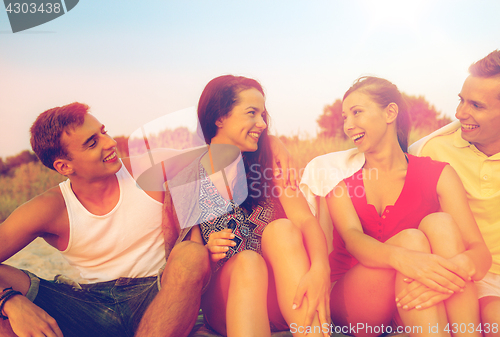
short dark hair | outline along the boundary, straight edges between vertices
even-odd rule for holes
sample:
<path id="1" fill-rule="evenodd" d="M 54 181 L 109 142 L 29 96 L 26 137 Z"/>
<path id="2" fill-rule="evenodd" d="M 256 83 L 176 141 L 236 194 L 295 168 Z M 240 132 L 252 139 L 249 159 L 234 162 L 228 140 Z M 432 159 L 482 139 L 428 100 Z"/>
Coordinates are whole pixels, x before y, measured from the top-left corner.
<path id="1" fill-rule="evenodd" d="M 500 75 L 500 50 L 495 50 L 482 59 L 478 61 L 473 63 L 469 68 L 469 73 L 473 76 L 486 78 L 495 76 Z"/>
<path id="2" fill-rule="evenodd" d="M 253 88 L 257 90 L 265 97 L 264 90 L 258 81 L 241 76 L 224 75 L 213 79 L 206 85 L 201 95 L 198 106 L 198 118 L 204 138 L 207 144 L 211 144 L 211 140 L 216 134 L 218 129 L 216 122 L 222 117 L 227 116 L 239 100 L 239 93 L 245 90 Z M 265 128 L 260 135 L 258 142 L 258 149 L 254 152 L 248 152 L 242 153 L 243 160 L 248 179 L 258 182 L 257 186 L 273 185 L 273 181 L 264 178 L 267 176 L 264 173 L 266 168 L 272 168 L 272 155 L 269 138 L 268 129 L 270 128 Z M 261 193 L 256 196 L 252 193 L 248 197 L 242 206 L 250 209 L 261 201 L 267 198 L 266 193 Z M 263 117 L 266 124 L 269 125 L 269 115 L 266 113 Z M 252 172 L 261 179 L 255 179 L 249 175 Z"/>
<path id="3" fill-rule="evenodd" d="M 352 92 L 359 90 L 369 95 L 380 107 L 385 108 L 391 103 L 395 103 L 398 107 L 398 115 L 396 121 L 398 142 L 403 152 L 408 153 L 408 135 L 410 127 L 410 118 L 407 104 L 397 86 L 385 79 L 371 76 L 365 76 L 357 79 L 354 83 L 344 95 L 343 100 L 345 100 Z"/>
<path id="4" fill-rule="evenodd" d="M 31 137 L 30 142 L 33 150 L 44 165 L 50 169 L 55 170 L 53 164 L 56 159 L 71 159 L 65 145 L 61 144 L 61 137 L 62 133 L 74 128 L 83 124 L 85 116 L 88 114 L 89 106 L 85 104 L 75 102 L 64 106 L 52 108 L 40 114 L 35 121 L 30 129 Z"/>

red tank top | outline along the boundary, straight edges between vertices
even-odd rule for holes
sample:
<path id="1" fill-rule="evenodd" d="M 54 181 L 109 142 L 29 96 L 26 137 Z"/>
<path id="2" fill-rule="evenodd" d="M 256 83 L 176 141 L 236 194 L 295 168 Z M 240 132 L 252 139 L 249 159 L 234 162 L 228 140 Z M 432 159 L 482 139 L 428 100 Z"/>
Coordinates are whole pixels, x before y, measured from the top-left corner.
<path id="1" fill-rule="evenodd" d="M 403 188 L 394 205 L 388 205 L 380 217 L 374 206 L 367 203 L 366 196 L 364 189 L 362 168 L 349 178 L 344 179 L 352 202 L 360 220 L 364 233 L 380 241 L 384 242 L 402 230 L 412 228 L 417 228 L 424 217 L 439 210 L 440 206 L 436 189 L 439 178 L 446 163 L 435 161 L 427 157 L 416 157 L 408 154 L 408 168 Z M 331 282 L 336 281 L 358 262 L 346 249 L 343 241 L 334 226 L 333 233 L 333 245 L 334 249 L 329 258 L 331 270 Z"/>

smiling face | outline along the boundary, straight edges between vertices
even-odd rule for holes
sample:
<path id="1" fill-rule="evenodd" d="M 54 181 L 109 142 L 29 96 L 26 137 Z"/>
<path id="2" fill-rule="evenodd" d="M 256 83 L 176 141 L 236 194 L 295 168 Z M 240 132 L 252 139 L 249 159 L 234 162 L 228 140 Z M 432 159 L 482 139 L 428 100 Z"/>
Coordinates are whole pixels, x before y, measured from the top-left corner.
<path id="1" fill-rule="evenodd" d="M 218 128 L 216 134 L 210 142 L 214 143 L 229 144 L 237 146 L 241 152 L 255 152 L 258 148 L 258 143 L 260 135 L 267 127 L 266 119 L 265 100 L 261 92 L 254 88 L 241 91 L 238 95 L 237 101 L 230 112 L 225 116 L 219 119 L 216 123 Z"/>
<path id="2" fill-rule="evenodd" d="M 342 106 L 342 115 L 344 119 L 344 133 L 351 139 L 361 152 L 368 152 L 377 148 L 380 143 L 384 140 L 387 134 L 388 124 L 386 109 L 382 108 L 368 95 L 359 90 L 351 93 L 344 100 Z"/>
<path id="3" fill-rule="evenodd" d="M 473 144 L 482 152 L 489 156 L 500 152 L 500 76 L 491 77 L 487 78 L 477 77 L 471 75 L 465 81 L 459 96 L 460 102 L 457 108 L 456 117 L 462 123 L 462 138 L 467 141 Z"/>
<path id="4" fill-rule="evenodd" d="M 96 118 L 89 114 L 87 114 L 82 125 L 63 133 L 61 137 L 61 142 L 66 148 L 71 159 L 60 159 L 56 160 L 54 166 L 63 170 L 62 174 L 82 177 L 88 180 L 101 179 L 115 174 L 121 167 L 121 163 L 118 158 L 116 151 L 116 143 L 107 133 L 104 126 Z"/>

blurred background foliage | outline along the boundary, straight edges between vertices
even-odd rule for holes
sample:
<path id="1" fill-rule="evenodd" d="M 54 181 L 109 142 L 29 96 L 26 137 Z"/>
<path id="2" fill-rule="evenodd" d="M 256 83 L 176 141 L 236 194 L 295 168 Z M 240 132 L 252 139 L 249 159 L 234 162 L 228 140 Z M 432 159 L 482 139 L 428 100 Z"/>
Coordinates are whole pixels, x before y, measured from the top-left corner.
<path id="1" fill-rule="evenodd" d="M 4 221 L 15 208 L 39 194 L 56 185 L 67 178 L 43 166 L 34 153 L 26 150 L 17 155 L 0 159 L 0 222 Z M 302 170 L 312 158 L 331 152 L 345 150 L 354 146 L 343 132 L 343 120 L 341 115 L 342 103 L 340 99 L 336 99 L 331 105 L 326 105 L 321 116 L 317 120 L 319 131 L 316 137 L 309 137 L 305 139 L 297 135 L 279 136 L 293 157 L 298 170 Z M 412 128 L 409 137 L 409 144 L 452 121 L 449 118 L 436 111 L 435 107 L 425 100 L 423 96 L 411 96 L 403 94 L 407 102 L 412 123 Z M 148 139 L 150 147 L 181 148 L 188 147 L 192 142 L 194 135 L 186 128 L 178 128 L 174 130 L 165 130 L 156 135 L 149 135 Z M 114 138 L 117 142 L 118 155 L 126 158 L 129 154 L 140 153 L 145 143 L 139 139 L 131 139 L 122 135 Z"/>

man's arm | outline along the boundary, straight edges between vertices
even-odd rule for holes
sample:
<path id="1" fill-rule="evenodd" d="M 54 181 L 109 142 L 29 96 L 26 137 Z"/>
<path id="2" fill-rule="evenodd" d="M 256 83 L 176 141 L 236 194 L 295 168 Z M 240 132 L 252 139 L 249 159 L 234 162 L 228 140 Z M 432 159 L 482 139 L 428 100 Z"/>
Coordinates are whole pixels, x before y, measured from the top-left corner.
<path id="1" fill-rule="evenodd" d="M 180 226 L 170 191 L 168 187 L 168 183 L 165 183 L 165 197 L 163 205 L 162 220 L 162 229 L 164 238 L 166 258 L 168 259 L 169 254 L 175 245 L 181 231 Z"/>
<path id="2" fill-rule="evenodd" d="M 59 187 L 55 187 L 19 206 L 0 226 L 0 263 L 9 258 L 22 249 L 37 237 L 44 237 L 48 243 L 58 249 L 65 249 L 67 242 L 68 219 L 63 198 L 59 191 Z"/>
<path id="3" fill-rule="evenodd" d="M 68 220 L 63 199 L 57 186 L 41 195 L 34 198 L 16 209 L 0 226 L 0 262 L 4 261 L 19 251 L 32 241 L 38 236 L 43 237 L 52 245 L 57 248 L 64 249 L 68 242 L 67 236 Z M 15 334 L 19 336 L 32 336 L 42 334 L 48 336 L 63 336 L 54 319 L 24 296 L 20 295 L 11 296 L 4 304 L 2 314 L 10 319 L 0 327 L 0 333 L 9 324 Z M 29 284 L 29 280 L 25 274 L 14 268 L 0 264 L 0 292 L 9 287 L 26 294 Z"/>

